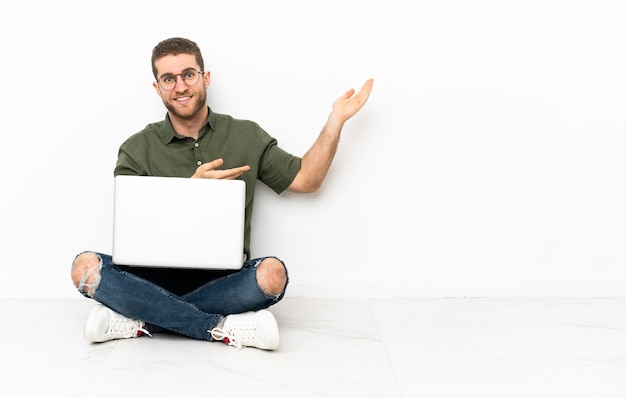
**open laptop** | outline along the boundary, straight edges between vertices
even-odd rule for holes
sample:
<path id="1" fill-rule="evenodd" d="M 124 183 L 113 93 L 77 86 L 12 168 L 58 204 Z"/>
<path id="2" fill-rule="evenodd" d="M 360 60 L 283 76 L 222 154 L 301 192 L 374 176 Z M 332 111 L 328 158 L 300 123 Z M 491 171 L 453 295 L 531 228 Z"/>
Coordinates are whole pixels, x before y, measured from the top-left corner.
<path id="1" fill-rule="evenodd" d="M 245 182 L 241 180 L 221 180 L 144 176 L 116 176 L 114 182 L 113 261 L 117 264 L 132 266 L 198 269 L 240 269 L 245 259 L 244 253 Z"/>

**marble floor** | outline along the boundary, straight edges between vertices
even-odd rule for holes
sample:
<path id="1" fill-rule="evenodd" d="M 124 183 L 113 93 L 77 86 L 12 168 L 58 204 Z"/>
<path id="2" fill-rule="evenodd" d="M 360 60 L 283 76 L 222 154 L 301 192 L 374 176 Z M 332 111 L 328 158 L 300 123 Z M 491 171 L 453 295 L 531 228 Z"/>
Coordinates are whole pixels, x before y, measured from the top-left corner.
<path id="1" fill-rule="evenodd" d="M 250 348 L 239 349 L 220 343 L 209 343 L 166 334 L 89 345 L 82 337 L 83 325 L 93 302 L 80 298 L 64 300 L 24 300 L 0 299 L 1 330 L 0 387 L 3 397 L 184 397 L 464 397 L 533 397 L 626 397 L 626 298 L 570 298 L 536 299 L 424 298 L 326 299 L 289 297 L 272 308 L 281 328 L 281 347 L 271 352 Z"/>

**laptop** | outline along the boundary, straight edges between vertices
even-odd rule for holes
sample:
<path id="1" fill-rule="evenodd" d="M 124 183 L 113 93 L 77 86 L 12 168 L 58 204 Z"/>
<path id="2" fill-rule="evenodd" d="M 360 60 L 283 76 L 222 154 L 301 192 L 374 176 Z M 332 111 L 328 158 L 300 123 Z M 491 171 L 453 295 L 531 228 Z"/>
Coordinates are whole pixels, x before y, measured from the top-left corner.
<path id="1" fill-rule="evenodd" d="M 245 182 L 241 180 L 221 180 L 147 176 L 115 176 L 114 184 L 113 250 L 112 255 L 114 263 L 127 266 L 229 270 L 240 269 L 245 259 L 244 252 Z"/>

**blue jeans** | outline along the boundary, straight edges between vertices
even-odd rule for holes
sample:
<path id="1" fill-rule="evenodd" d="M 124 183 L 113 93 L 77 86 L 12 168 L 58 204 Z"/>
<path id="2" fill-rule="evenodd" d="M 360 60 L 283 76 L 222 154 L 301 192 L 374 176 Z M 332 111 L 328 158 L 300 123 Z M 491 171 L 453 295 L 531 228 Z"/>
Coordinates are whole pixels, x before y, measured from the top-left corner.
<path id="1" fill-rule="evenodd" d="M 241 270 L 218 277 L 205 283 L 186 294 L 177 295 L 155 283 L 134 274 L 129 267 L 113 264 L 111 255 L 95 253 L 100 259 L 100 277 L 92 296 L 79 285 L 78 291 L 86 297 L 91 298 L 127 317 L 145 322 L 145 327 L 151 334 L 166 330 L 196 339 L 212 341 L 211 331 L 227 315 L 264 309 L 280 301 L 284 296 L 286 285 L 282 293 L 276 296 L 267 295 L 258 286 L 256 278 L 256 268 L 265 257 L 245 261 Z"/>

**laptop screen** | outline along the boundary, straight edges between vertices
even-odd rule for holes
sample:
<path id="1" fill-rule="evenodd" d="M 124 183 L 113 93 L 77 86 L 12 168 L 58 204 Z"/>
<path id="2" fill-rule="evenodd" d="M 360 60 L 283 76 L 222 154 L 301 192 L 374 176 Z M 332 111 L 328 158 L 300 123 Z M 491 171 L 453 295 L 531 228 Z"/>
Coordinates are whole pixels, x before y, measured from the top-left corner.
<path id="1" fill-rule="evenodd" d="M 145 267 L 220 269 L 240 269 L 245 259 L 243 253 L 245 205 L 245 182 L 241 180 L 221 180 L 144 176 L 116 176 L 114 190 L 113 243 L 113 260 L 116 264 Z"/>

